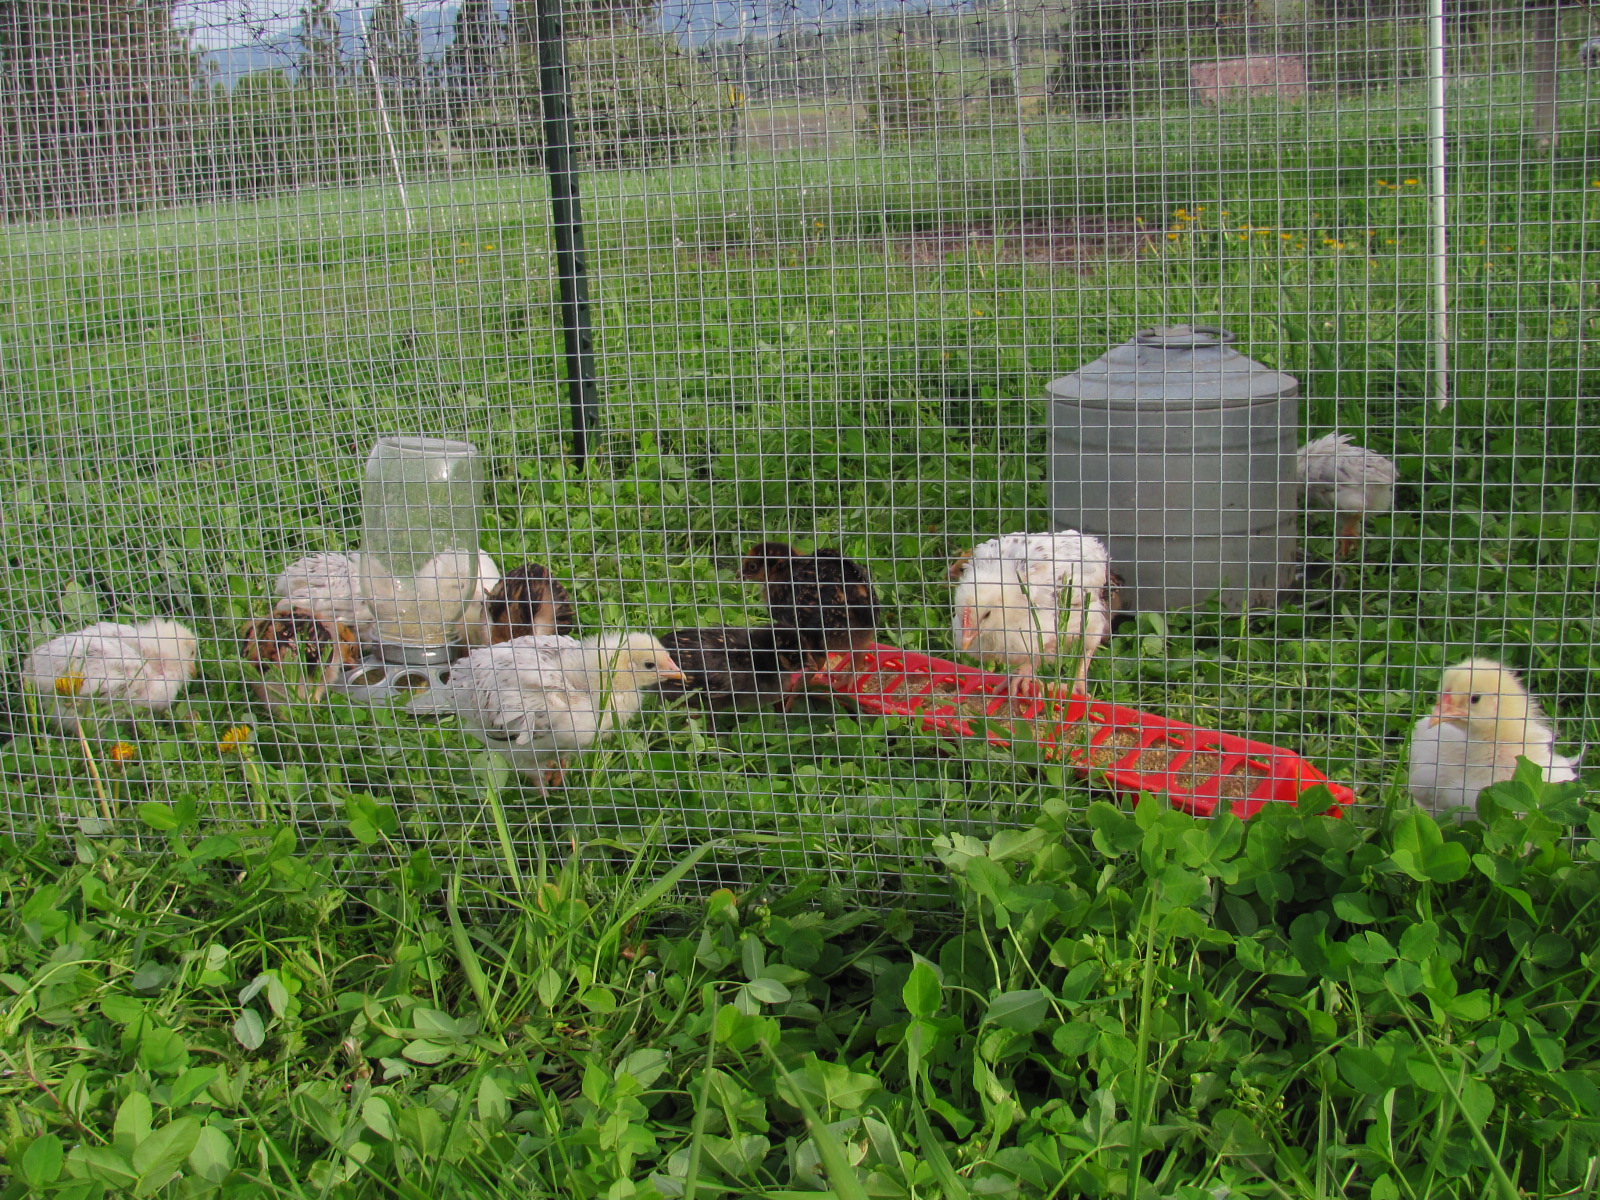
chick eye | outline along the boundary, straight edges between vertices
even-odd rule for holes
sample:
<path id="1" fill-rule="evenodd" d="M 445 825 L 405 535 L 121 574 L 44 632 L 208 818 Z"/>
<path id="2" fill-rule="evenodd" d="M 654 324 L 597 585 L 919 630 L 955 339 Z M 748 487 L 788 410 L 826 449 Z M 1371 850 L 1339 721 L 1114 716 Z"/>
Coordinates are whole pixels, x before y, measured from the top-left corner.
<path id="1" fill-rule="evenodd" d="M 986 610 L 980 615 L 980 620 L 988 620 L 993 616 L 992 610 Z"/>
<path id="2" fill-rule="evenodd" d="M 1469 704 L 1475 705 L 1479 703 L 1482 698 L 1482 694 L 1474 694 L 1469 697 Z"/>
<path id="3" fill-rule="evenodd" d="M 655 668 L 656 664 L 654 660 L 648 660 L 643 664 L 645 669 L 650 670 Z"/>

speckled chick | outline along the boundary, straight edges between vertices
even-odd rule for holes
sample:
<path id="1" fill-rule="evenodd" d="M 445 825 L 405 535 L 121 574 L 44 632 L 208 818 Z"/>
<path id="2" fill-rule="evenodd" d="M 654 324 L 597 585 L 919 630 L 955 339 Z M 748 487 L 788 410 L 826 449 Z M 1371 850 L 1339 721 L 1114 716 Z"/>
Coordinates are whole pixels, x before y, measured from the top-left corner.
<path id="1" fill-rule="evenodd" d="M 361 650 L 355 632 L 345 623 L 322 617 L 289 601 L 280 601 L 271 616 L 248 623 L 241 635 L 241 656 L 247 665 L 248 682 L 253 695 L 274 717 L 284 717 L 289 706 L 321 702 L 329 685 L 338 681 L 345 671 L 360 662 Z"/>
<path id="2" fill-rule="evenodd" d="M 1305 444 L 1298 452 L 1298 470 L 1308 501 L 1320 507 L 1332 509 L 1340 519 L 1337 555 L 1344 558 L 1355 544 L 1366 514 L 1387 512 L 1393 509 L 1398 472 L 1394 463 L 1386 457 L 1354 444 L 1347 435 L 1333 432 Z"/>
<path id="3" fill-rule="evenodd" d="M 658 640 L 648 633 L 612 633 L 580 640 L 560 635 L 530 635 L 474 650 L 452 665 L 447 682 L 413 699 L 407 708 L 414 714 L 457 714 L 463 730 L 505 756 L 517 769 L 547 785 L 558 784 L 566 761 L 633 717 L 640 709 L 645 691 L 683 677 L 675 661 Z"/>
<path id="4" fill-rule="evenodd" d="M 874 642 L 880 611 L 867 569 L 833 549 L 819 548 L 814 554 L 805 554 L 786 544 L 769 542 L 756 545 L 746 553 L 740 568 L 740 578 L 761 583 L 774 626 L 795 631 L 807 656 L 828 655 L 823 669 L 834 669 Z"/>
<path id="5" fill-rule="evenodd" d="M 661 689 L 666 696 L 686 695 L 692 702 L 709 709 L 747 708 L 775 704 L 784 698 L 787 680 L 806 665 L 799 635 L 796 630 L 769 626 L 749 628 L 727 627 L 691 628 L 670 632 L 661 639 L 686 677 Z"/>
<path id="6" fill-rule="evenodd" d="M 196 671 L 198 641 L 192 631 L 178 622 L 160 619 L 134 624 L 101 622 L 51 640 L 34 649 L 21 664 L 23 685 L 38 696 L 45 714 L 65 731 L 76 732 L 83 717 L 125 718 L 161 714 L 176 701 Z"/>
<path id="7" fill-rule="evenodd" d="M 1470 659 L 1444 671 L 1441 695 L 1428 716 L 1416 725 L 1410 750 L 1409 787 L 1419 804 L 1438 814 L 1459 806 L 1473 805 L 1483 788 L 1514 776 L 1519 755 L 1542 767 L 1547 782 L 1576 780 L 1575 760 L 1554 752 L 1555 733 L 1514 672 L 1489 659 Z"/>
<path id="8" fill-rule="evenodd" d="M 1092 536 L 1069 530 L 1052 533 L 1005 535 L 983 543 L 952 565 L 955 581 L 953 627 L 957 648 L 986 662 L 1005 664 L 1015 670 L 1012 687 L 1014 694 L 1038 692 L 1034 674 L 1041 664 L 1069 655 L 1075 657 L 1074 691 L 1085 696 L 1090 660 L 1109 635 L 1116 580 L 1105 545 Z"/>
<path id="9" fill-rule="evenodd" d="M 570 593 L 543 564 L 527 562 L 508 572 L 489 594 L 485 607 L 487 644 L 497 644 L 528 635 L 569 634 L 575 623 L 575 613 Z"/>

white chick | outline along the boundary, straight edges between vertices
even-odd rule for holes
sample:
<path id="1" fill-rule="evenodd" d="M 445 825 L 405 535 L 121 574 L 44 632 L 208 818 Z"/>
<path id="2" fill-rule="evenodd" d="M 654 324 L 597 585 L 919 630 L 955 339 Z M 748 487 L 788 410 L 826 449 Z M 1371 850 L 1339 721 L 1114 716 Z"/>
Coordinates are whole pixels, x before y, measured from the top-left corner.
<path id="1" fill-rule="evenodd" d="M 1394 463 L 1383 456 L 1352 443 L 1348 436 L 1334 432 L 1307 443 L 1298 451 L 1298 472 L 1308 500 L 1321 507 L 1332 509 L 1339 518 L 1337 556 L 1343 558 L 1353 548 L 1364 517 L 1368 514 L 1386 512 L 1393 509 L 1398 472 Z"/>
<path id="2" fill-rule="evenodd" d="M 638 713 L 644 690 L 685 676 L 658 639 L 648 633 L 614 633 L 579 640 L 562 635 L 528 635 L 474 650 L 452 665 L 447 682 L 413 699 L 407 709 L 415 714 L 456 713 L 463 729 L 506 757 L 517 769 L 549 785 L 559 784 L 565 761 Z"/>
<path id="3" fill-rule="evenodd" d="M 34 649 L 22 663 L 23 684 L 48 703 L 48 715 L 62 730 L 77 731 L 81 716 L 121 718 L 162 713 L 174 703 L 196 671 L 198 640 L 188 628 L 174 621 L 157 619 L 136 625 L 100 622 L 74 633 L 62 635 Z"/>
<path id="4" fill-rule="evenodd" d="M 984 661 L 1008 664 L 1017 670 L 1011 689 L 1016 694 L 1038 694 L 1034 673 L 1041 662 L 1069 650 L 1078 657 L 1074 693 L 1084 696 L 1090 660 L 1109 634 L 1112 593 L 1116 583 L 1105 546 L 1095 538 L 1071 530 L 1053 533 L 1006 535 L 984 543 L 953 563 L 951 574 L 955 581 L 953 628 L 958 648 Z"/>
<path id="5" fill-rule="evenodd" d="M 490 594 L 501 581 L 502 575 L 495 560 L 486 552 L 479 551 L 476 583 L 469 597 L 457 627 L 456 640 L 470 646 L 487 646 L 492 641 L 486 606 Z"/>
<path id="6" fill-rule="evenodd" d="M 359 555 L 334 552 L 317 552 L 305 556 L 293 562 L 280 573 L 273 586 L 276 595 L 323 621 L 342 623 L 359 634 L 364 633 L 373 620 L 373 613 L 362 582 L 362 563 Z"/>
<path id="7" fill-rule="evenodd" d="M 1513 671 L 1492 660 L 1470 659 L 1446 670 L 1442 679 L 1442 694 L 1428 716 L 1416 725 L 1410 753 L 1409 786 L 1418 803 L 1437 814 L 1454 807 L 1474 804 L 1480 792 L 1490 784 L 1513 778 L 1519 755 L 1542 767 L 1547 782 L 1576 780 L 1575 760 L 1554 752 L 1554 732 Z"/>

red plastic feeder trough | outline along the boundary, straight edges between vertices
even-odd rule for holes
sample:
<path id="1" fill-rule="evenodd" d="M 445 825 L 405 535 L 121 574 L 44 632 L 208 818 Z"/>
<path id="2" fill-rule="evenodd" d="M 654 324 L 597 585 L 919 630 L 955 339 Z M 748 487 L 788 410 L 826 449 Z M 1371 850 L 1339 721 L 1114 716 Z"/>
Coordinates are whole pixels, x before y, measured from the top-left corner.
<path id="1" fill-rule="evenodd" d="M 863 712 L 920 717 L 925 730 L 951 738 L 979 736 L 972 719 L 989 720 L 988 740 L 1002 746 L 1010 744 L 993 727 L 1021 728 L 1048 752 L 1059 752 L 1085 772 L 1103 772 L 1116 792 L 1133 799 L 1141 792 L 1166 794 L 1175 808 L 1200 816 L 1213 816 L 1220 801 L 1228 801 L 1231 813 L 1246 819 L 1270 803 L 1295 803 L 1300 793 L 1318 784 L 1326 785 L 1338 804 L 1328 810 L 1335 815 L 1356 799 L 1351 789 L 1331 781 L 1297 754 L 1265 743 L 1147 714 L 1133 708 L 1081 700 L 1052 687 L 1044 698 L 1013 698 L 1008 691 L 1011 677 L 882 644 L 856 656 L 865 669 L 817 672 L 810 681 L 850 697 Z"/>

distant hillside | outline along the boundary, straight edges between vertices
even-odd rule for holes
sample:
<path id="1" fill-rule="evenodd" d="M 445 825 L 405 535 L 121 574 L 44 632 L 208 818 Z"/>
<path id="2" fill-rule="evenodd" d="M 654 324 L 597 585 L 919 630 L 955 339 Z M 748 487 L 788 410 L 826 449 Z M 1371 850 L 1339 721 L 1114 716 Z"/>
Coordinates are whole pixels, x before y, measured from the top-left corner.
<path id="1" fill-rule="evenodd" d="M 973 0 L 809 0 L 663 0 L 657 12 L 661 31 L 692 45 L 744 35 L 761 41 L 798 31 L 816 32 L 865 18 L 880 18 L 900 11 L 910 16 L 931 11 L 942 12 L 983 7 Z M 217 80 L 228 85 L 253 72 L 277 69 L 293 74 L 299 51 L 294 32 L 269 34 L 251 42 L 211 49 L 204 54 Z M 422 55 L 427 61 L 441 56 L 452 39 L 457 5 L 424 8 L 415 12 Z M 341 29 L 342 55 L 356 61 L 362 56 L 361 19 L 356 9 L 335 12 Z M 509 6 L 506 0 L 495 0 L 495 10 L 503 15 Z"/>

